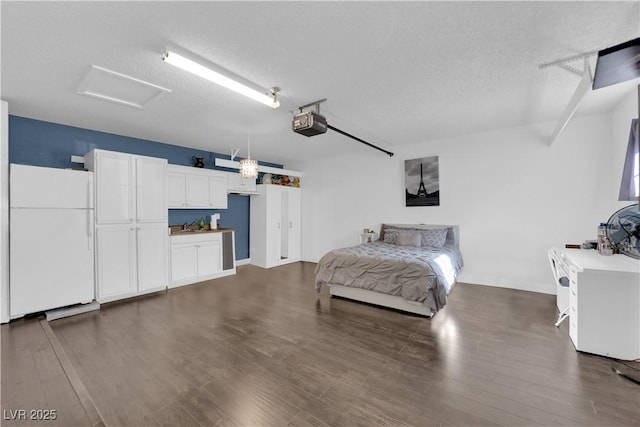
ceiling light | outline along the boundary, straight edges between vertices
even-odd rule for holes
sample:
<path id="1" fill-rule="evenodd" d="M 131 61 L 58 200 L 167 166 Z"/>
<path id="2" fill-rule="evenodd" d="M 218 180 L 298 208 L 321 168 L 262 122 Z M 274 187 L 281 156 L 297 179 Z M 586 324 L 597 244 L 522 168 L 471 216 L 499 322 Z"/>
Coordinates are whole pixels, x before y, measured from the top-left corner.
<path id="1" fill-rule="evenodd" d="M 248 134 L 247 144 L 248 150 L 248 154 L 247 158 L 240 161 L 240 173 L 243 178 L 256 178 L 258 174 L 258 162 L 250 158 L 250 138 Z"/>
<path id="2" fill-rule="evenodd" d="M 239 82 L 240 78 L 236 76 L 233 78 L 229 77 L 232 73 L 221 69 L 221 67 L 214 67 L 219 69 L 215 71 L 212 66 L 206 66 L 185 57 L 170 50 L 166 50 L 162 52 L 162 60 L 166 62 L 231 90 L 273 108 L 278 108 L 280 105 L 276 95 L 280 89 L 276 87 L 272 88 L 268 91 L 261 91 L 260 89 L 251 87 L 247 84 Z"/>

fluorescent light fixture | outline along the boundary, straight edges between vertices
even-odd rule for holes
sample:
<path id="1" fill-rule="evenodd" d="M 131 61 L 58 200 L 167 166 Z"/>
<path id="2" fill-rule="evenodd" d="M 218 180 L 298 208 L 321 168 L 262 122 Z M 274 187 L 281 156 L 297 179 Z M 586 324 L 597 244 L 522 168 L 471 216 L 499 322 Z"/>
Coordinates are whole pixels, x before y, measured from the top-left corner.
<path id="1" fill-rule="evenodd" d="M 275 87 L 270 90 L 268 94 L 259 91 L 235 80 L 221 73 L 185 57 L 170 50 L 165 50 L 162 54 L 162 60 L 184 70 L 243 95 L 270 107 L 274 108 L 278 108 L 280 104 L 276 97 L 279 88 Z"/>

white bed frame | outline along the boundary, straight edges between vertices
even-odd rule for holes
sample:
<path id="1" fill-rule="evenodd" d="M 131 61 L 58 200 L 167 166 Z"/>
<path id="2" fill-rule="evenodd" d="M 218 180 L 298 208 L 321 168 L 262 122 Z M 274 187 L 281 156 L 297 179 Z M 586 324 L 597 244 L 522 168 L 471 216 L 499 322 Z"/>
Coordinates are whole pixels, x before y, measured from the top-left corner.
<path id="1" fill-rule="evenodd" d="M 329 290 L 331 296 L 336 296 L 363 302 L 404 311 L 429 317 L 432 317 L 434 313 L 432 313 L 429 307 L 422 303 L 406 300 L 399 296 L 390 295 L 374 291 L 358 288 L 347 287 L 339 284 L 328 284 Z M 386 225 L 401 228 L 436 229 L 447 228 L 452 228 L 453 236 L 447 235 L 448 240 L 452 238 L 456 246 L 459 247 L 459 226 L 455 225 L 437 225 L 415 224 L 399 224 L 383 223 Z"/>

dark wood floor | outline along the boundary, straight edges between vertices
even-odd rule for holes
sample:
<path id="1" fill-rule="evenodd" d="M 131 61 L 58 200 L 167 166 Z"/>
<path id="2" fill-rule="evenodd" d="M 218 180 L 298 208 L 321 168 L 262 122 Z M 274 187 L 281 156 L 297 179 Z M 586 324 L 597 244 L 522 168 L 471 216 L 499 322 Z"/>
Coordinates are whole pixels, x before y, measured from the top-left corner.
<path id="1" fill-rule="evenodd" d="M 557 313 L 553 296 L 484 286 L 457 284 L 446 307 L 431 320 L 328 296 L 326 288 L 318 296 L 313 289 L 314 263 L 299 263 L 268 270 L 250 266 L 239 267 L 237 276 L 214 280 L 124 302 L 103 305 L 102 310 L 48 323 L 108 426 L 343 426 L 432 425 L 509 426 L 542 425 L 601 426 L 640 425 L 640 385 L 614 374 L 609 359 L 576 352 L 569 340 L 566 321 L 558 330 L 553 325 Z M 21 320 L 2 327 L 2 408 L 6 426 L 46 425 L 91 426 L 37 320 Z M 6 421 L 7 411 L 19 409 L 57 409 L 57 422 Z"/>

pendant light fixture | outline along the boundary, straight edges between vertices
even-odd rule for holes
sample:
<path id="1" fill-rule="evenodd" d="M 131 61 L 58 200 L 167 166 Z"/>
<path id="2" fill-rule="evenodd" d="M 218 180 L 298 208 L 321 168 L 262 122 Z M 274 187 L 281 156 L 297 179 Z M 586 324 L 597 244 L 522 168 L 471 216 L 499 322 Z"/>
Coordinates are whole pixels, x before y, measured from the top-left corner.
<path id="1" fill-rule="evenodd" d="M 268 90 L 259 87 L 223 68 L 210 63 L 206 66 L 202 64 L 170 50 L 164 50 L 161 56 L 162 60 L 177 67 L 245 96 L 272 108 L 278 108 L 280 104 L 277 98 L 278 87 L 273 87 Z"/>
<path id="2" fill-rule="evenodd" d="M 258 172 L 258 164 L 257 160 L 251 159 L 250 156 L 250 135 L 248 131 L 247 142 L 247 152 L 248 150 L 247 158 L 240 160 L 240 173 L 242 178 L 257 178 Z"/>

